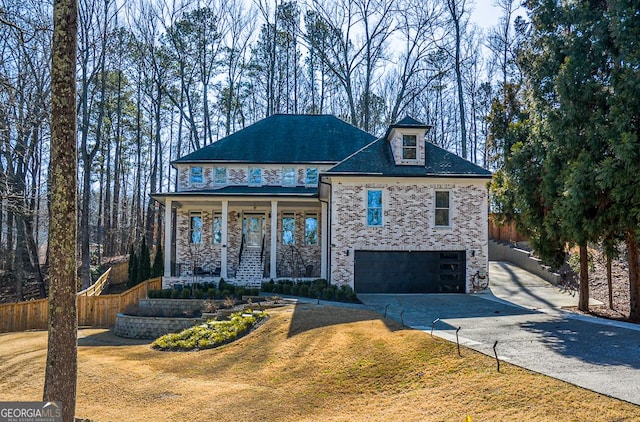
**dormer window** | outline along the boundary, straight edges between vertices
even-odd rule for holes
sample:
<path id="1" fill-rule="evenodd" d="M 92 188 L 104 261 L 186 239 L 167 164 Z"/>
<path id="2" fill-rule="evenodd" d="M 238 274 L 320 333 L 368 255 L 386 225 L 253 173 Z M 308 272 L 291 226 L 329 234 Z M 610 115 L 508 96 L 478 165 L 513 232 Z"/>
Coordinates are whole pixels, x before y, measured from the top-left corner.
<path id="1" fill-rule="evenodd" d="M 316 168 L 307 168 L 306 170 L 305 181 L 305 185 L 312 186 L 317 186 L 318 182 L 318 169 Z"/>
<path id="2" fill-rule="evenodd" d="M 403 135 L 402 160 L 417 160 L 417 142 L 416 135 Z"/>
<path id="3" fill-rule="evenodd" d="M 214 171 L 214 184 L 219 185 L 223 185 L 227 183 L 227 168 L 225 167 L 216 167 Z"/>

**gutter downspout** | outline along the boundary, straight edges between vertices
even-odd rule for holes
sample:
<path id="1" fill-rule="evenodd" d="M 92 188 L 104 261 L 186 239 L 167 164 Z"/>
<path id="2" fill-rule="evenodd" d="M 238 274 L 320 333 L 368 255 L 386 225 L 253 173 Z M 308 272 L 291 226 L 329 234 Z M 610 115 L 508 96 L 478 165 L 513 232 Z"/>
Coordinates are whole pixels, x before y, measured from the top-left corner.
<path id="1" fill-rule="evenodd" d="M 331 262 L 330 258 L 331 254 L 331 217 L 332 213 L 331 208 L 331 202 L 322 200 L 319 194 L 319 201 L 327 204 L 327 252 L 325 258 L 327 265 L 327 282 L 331 285 Z M 321 175 L 320 177 L 320 184 L 325 185 L 329 187 L 329 200 L 332 196 L 332 184 L 324 182 Z"/>

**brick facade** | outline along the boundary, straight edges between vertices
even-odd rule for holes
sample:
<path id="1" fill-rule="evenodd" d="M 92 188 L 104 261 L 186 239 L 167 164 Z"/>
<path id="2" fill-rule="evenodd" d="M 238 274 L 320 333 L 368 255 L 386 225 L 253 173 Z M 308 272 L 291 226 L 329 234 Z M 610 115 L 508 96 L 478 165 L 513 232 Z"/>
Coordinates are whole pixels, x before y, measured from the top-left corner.
<path id="1" fill-rule="evenodd" d="M 486 181 L 423 179 L 400 180 L 396 179 L 346 178 L 332 177 L 331 222 L 331 283 L 354 285 L 354 250 L 399 251 L 466 251 L 467 292 L 469 289 L 469 275 L 481 269 L 488 270 L 487 204 Z M 383 201 L 383 224 L 379 227 L 367 226 L 367 189 L 377 189 L 382 191 Z M 450 227 L 435 227 L 435 193 L 438 189 L 451 192 Z"/>

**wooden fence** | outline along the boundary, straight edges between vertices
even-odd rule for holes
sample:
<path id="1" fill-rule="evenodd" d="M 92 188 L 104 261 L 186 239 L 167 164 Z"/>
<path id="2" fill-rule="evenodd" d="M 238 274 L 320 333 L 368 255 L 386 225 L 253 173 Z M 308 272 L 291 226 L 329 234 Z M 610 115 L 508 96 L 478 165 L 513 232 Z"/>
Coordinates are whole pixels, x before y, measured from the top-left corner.
<path id="1" fill-rule="evenodd" d="M 129 308 L 138 304 L 139 300 L 146 297 L 149 290 L 161 288 L 162 278 L 155 278 L 146 281 L 132 288 L 121 294 L 113 295 L 101 295 L 93 296 L 81 295 L 77 296 L 78 326 L 110 327 L 114 325 L 117 314 Z M 21 331 L 35 329 L 48 329 L 48 299 L 41 299 L 32 301 L 4 304 L 0 305 L 0 333 Z"/>
<path id="2" fill-rule="evenodd" d="M 489 238 L 495 240 L 513 242 L 527 241 L 527 238 L 521 235 L 517 230 L 514 222 L 497 225 L 494 218 L 490 216 L 488 224 L 489 232 Z"/>
<path id="3" fill-rule="evenodd" d="M 117 285 L 125 283 L 128 281 L 128 261 L 119 262 L 114 264 L 110 266 L 111 272 L 109 278 L 109 284 L 113 285 Z"/>
<path id="4" fill-rule="evenodd" d="M 106 286 L 109 280 L 109 276 L 111 272 L 111 268 L 109 268 L 101 275 L 95 283 L 86 289 L 82 291 L 77 293 L 78 296 L 96 296 L 100 295 Z"/>

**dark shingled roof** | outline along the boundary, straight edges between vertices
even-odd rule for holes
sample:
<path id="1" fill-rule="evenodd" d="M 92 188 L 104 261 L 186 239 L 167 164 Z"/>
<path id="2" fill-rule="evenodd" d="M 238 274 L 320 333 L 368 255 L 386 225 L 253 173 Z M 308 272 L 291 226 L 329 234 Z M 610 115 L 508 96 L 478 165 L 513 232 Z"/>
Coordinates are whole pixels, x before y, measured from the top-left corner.
<path id="1" fill-rule="evenodd" d="M 406 177 L 424 176 L 439 177 L 470 177 L 491 178 L 491 172 L 437 146 L 426 141 L 425 165 L 395 165 L 390 145 L 385 138 L 380 138 L 327 171 L 327 175 L 372 175 Z"/>
<path id="2" fill-rule="evenodd" d="M 273 115 L 192 153 L 175 160 L 174 163 L 198 163 L 215 161 L 253 163 L 317 163 L 321 162 L 336 163 L 373 141 L 375 137 L 333 116 L 327 115 Z"/>
<path id="3" fill-rule="evenodd" d="M 392 125 L 391 124 L 391 128 L 412 128 L 410 127 L 419 128 L 426 128 L 431 127 L 409 116 L 405 116 L 405 117 L 396 123 Z"/>

